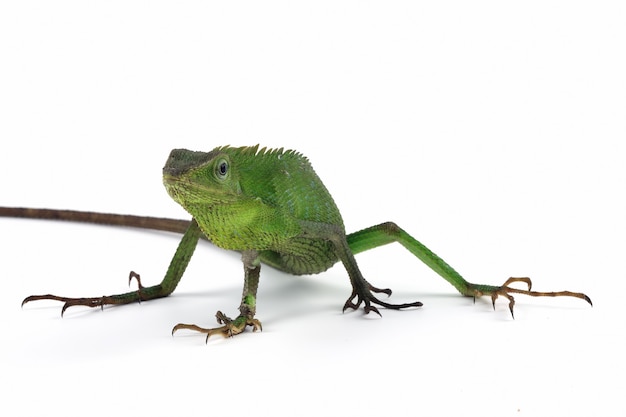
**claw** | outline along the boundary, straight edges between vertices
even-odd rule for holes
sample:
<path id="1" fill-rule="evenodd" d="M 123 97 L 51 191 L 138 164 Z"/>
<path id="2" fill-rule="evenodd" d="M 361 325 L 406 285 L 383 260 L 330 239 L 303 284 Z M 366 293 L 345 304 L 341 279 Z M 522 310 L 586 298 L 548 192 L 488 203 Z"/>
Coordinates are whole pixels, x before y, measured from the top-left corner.
<path id="1" fill-rule="evenodd" d="M 180 323 L 174 326 L 172 330 L 172 336 L 177 330 L 185 329 L 207 334 L 206 335 L 205 343 L 207 343 L 211 335 L 220 335 L 226 338 L 232 337 L 243 332 L 247 326 L 251 326 L 254 332 L 258 331 L 262 331 L 262 326 L 260 321 L 254 318 L 241 315 L 233 320 L 228 317 L 219 310 L 216 314 L 217 323 L 224 325 L 216 328 L 205 328 L 192 324 L 188 324 Z"/>
<path id="2" fill-rule="evenodd" d="M 37 295 L 26 297 L 22 302 L 22 307 L 27 303 L 32 301 L 45 300 L 49 300 L 60 301 L 64 303 L 61 312 L 62 318 L 64 314 L 69 307 L 76 306 L 80 305 L 90 307 L 96 307 L 100 306 L 102 309 L 105 303 L 104 300 L 105 296 L 101 297 L 85 298 L 77 298 L 61 297 L 50 294 L 44 295 Z"/>
<path id="3" fill-rule="evenodd" d="M 142 291 L 145 287 L 142 285 L 141 280 L 140 274 L 137 273 L 133 271 L 130 271 L 128 281 L 129 287 L 133 278 L 137 281 L 138 289 L 137 288 L 138 297 L 138 302 L 141 303 L 142 299 Z"/>
<path id="4" fill-rule="evenodd" d="M 503 291 L 504 292 L 497 292 L 499 291 L 492 293 L 491 297 L 492 301 L 492 305 L 495 312 L 495 306 L 496 300 L 499 296 L 503 296 L 509 300 L 509 309 L 513 319 L 514 319 L 514 308 L 515 302 L 514 297 L 507 293 Z"/>
<path id="5" fill-rule="evenodd" d="M 375 297 L 371 292 L 384 293 L 390 296 L 392 291 L 389 289 L 381 289 L 368 285 L 367 290 L 361 291 L 364 293 L 360 294 L 354 287 L 352 293 L 344 305 L 343 312 L 345 312 L 348 308 L 356 310 L 364 303 L 364 313 L 368 315 L 371 311 L 382 317 L 382 316 L 377 307 L 373 306 L 372 303 L 390 309 L 400 309 L 414 307 L 419 307 L 423 305 L 420 301 L 400 304 L 393 304 L 382 301 Z M 356 298 L 356 302 L 352 301 Z"/>
<path id="6" fill-rule="evenodd" d="M 530 278 L 526 277 L 512 277 L 507 279 L 503 285 L 494 289 L 491 293 L 492 304 L 495 310 L 495 304 L 496 300 L 499 296 L 503 296 L 509 300 L 509 309 L 514 320 L 514 310 L 515 300 L 511 293 L 521 294 L 536 297 L 549 297 L 566 296 L 579 298 L 584 300 L 593 306 L 591 299 L 586 294 L 568 291 L 548 292 L 531 291 L 532 283 Z M 509 284 L 515 283 L 520 282 L 527 284 L 528 290 L 519 289 L 510 287 Z M 476 295 L 482 295 L 482 291 L 478 291 Z"/>
<path id="7" fill-rule="evenodd" d="M 503 285 L 503 287 L 508 287 L 509 284 L 517 282 L 521 282 L 526 283 L 528 287 L 528 291 L 530 291 L 532 287 L 532 282 L 530 278 L 528 277 L 509 277 L 511 278 L 507 279 Z"/>
<path id="8" fill-rule="evenodd" d="M 80 298 L 62 297 L 50 294 L 42 295 L 35 295 L 27 297 L 22 301 L 22 306 L 28 302 L 42 300 L 50 300 L 59 301 L 64 303 L 61 312 L 62 317 L 67 309 L 72 306 L 101 307 L 102 310 L 105 305 L 119 305 L 128 304 L 133 302 L 163 297 L 169 294 L 164 292 L 160 285 L 149 287 L 142 286 L 140 275 L 131 270 L 129 277 L 129 286 L 132 279 L 136 279 L 138 284 L 138 290 L 120 294 L 112 295 L 108 296 Z"/>
<path id="9" fill-rule="evenodd" d="M 382 317 L 382 315 L 379 311 L 377 307 L 369 305 L 365 305 L 364 310 L 365 314 L 370 314 L 368 313 L 373 312 L 377 314 L 381 317 Z"/>
<path id="10" fill-rule="evenodd" d="M 382 289 L 375 287 L 370 284 L 369 283 L 369 287 L 370 291 L 378 293 L 383 293 L 387 295 L 388 297 L 392 295 L 392 290 L 388 288 L 384 289 Z"/>

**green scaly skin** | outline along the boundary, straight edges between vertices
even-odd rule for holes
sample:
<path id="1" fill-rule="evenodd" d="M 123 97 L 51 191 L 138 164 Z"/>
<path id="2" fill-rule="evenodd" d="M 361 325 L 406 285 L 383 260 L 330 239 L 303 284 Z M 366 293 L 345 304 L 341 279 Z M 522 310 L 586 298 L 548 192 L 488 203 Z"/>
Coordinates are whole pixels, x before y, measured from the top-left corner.
<path id="1" fill-rule="evenodd" d="M 177 324 L 172 331 L 187 329 L 206 333 L 207 340 L 212 335 L 232 336 L 241 333 L 249 326 L 256 330 L 261 330 L 261 324 L 256 318 L 256 296 L 262 263 L 295 275 L 321 273 L 340 260 L 347 271 L 352 287 L 352 292 L 343 309 L 358 309 L 362 304 L 365 312 L 380 313 L 376 306 L 397 309 L 422 306 L 420 301 L 401 304 L 388 303 L 377 298 L 376 293 L 391 295 L 391 290 L 373 287 L 362 275 L 353 255 L 393 242 L 398 242 L 452 285 L 463 295 L 472 297 L 491 296 L 493 303 L 500 296 L 507 298 L 512 315 L 514 303 L 513 293 L 535 296 L 569 296 L 591 301 L 585 294 L 566 291 L 554 292 L 532 292 L 529 278 L 510 278 L 501 286 L 473 284 L 467 281 L 444 261 L 394 223 L 384 223 L 347 235 L 341 215 L 332 197 L 305 157 L 294 151 L 260 149 L 256 146 L 237 148 L 226 146 L 216 148 L 208 153 L 177 149 L 172 151 L 163 169 L 163 182 L 170 196 L 192 215 L 191 221 L 60 210 L 9 208 L 0 208 L 0 216 L 60 219 L 185 232 L 162 282 L 150 287 L 143 287 L 139 275 L 131 271 L 129 280 L 136 278 L 139 290 L 111 296 L 84 298 L 57 297 L 51 294 L 27 297 L 22 304 L 35 300 L 50 299 L 64 302 L 62 313 L 69 307 L 79 305 L 91 307 L 124 304 L 164 297 L 172 293 L 180 280 L 200 238 L 204 236 L 220 248 L 241 251 L 244 270 L 244 286 L 238 316 L 232 320 L 218 310 L 216 317 L 221 326 L 216 328 L 205 328 L 190 324 Z M 528 286 L 527 290 L 509 287 L 514 282 L 522 282 Z"/>

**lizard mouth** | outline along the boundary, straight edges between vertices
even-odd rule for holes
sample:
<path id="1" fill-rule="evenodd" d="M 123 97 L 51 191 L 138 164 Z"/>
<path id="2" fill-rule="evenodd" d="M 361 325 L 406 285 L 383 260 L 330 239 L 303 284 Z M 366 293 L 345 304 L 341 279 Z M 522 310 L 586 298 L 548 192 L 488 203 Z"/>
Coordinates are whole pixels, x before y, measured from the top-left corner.
<path id="1" fill-rule="evenodd" d="M 194 203 L 201 203 L 209 206 L 216 204 L 225 203 L 231 201 L 234 196 L 227 190 L 206 186 L 177 175 L 171 175 L 164 172 L 163 179 L 163 183 L 170 197 L 183 206 Z"/>

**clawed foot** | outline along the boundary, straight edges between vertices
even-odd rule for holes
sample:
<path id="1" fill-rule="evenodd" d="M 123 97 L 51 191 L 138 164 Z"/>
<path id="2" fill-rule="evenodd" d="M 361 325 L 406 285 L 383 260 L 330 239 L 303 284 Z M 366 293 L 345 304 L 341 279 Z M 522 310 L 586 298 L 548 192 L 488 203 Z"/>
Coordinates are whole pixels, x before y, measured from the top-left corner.
<path id="1" fill-rule="evenodd" d="M 193 324 L 185 324 L 181 323 L 176 325 L 172 330 L 172 335 L 177 331 L 181 329 L 185 329 L 207 334 L 206 343 L 211 335 L 220 335 L 226 338 L 228 337 L 232 337 L 243 332 L 247 326 L 251 326 L 254 331 L 262 330 L 262 326 L 260 321 L 252 317 L 248 317 L 247 315 L 240 315 L 234 320 L 228 317 L 220 311 L 217 311 L 216 317 L 219 324 L 223 324 L 223 326 L 215 328 L 203 328 Z"/>
<path id="2" fill-rule="evenodd" d="M 61 316 L 63 316 L 66 310 L 70 307 L 74 306 L 99 307 L 103 308 L 106 305 L 114 305 L 127 304 L 132 302 L 145 300 L 162 296 L 156 290 L 160 290 L 160 286 L 156 286 L 147 288 L 142 285 L 140 275 L 131 270 L 129 277 L 129 286 L 133 278 L 137 281 L 138 287 L 137 291 L 121 294 L 109 296 L 80 298 L 62 297 L 50 294 L 42 295 L 35 295 L 27 297 L 22 301 L 22 306 L 28 302 L 42 300 L 51 300 L 63 302 L 64 304 L 61 311 Z"/>
<path id="3" fill-rule="evenodd" d="M 501 286 L 497 287 L 476 285 L 474 289 L 474 296 L 490 295 L 492 300 L 492 304 L 495 310 L 495 305 L 496 299 L 500 296 L 507 298 L 509 301 L 509 309 L 513 318 L 514 318 L 514 310 L 515 300 L 511 293 L 522 294 L 535 297 L 547 297 L 568 296 L 583 299 L 591 305 L 593 305 L 591 300 L 586 294 L 568 291 L 550 292 L 545 292 L 531 291 L 532 283 L 529 277 L 511 277 Z M 529 289 L 526 290 L 510 287 L 509 285 L 518 282 L 525 283 Z"/>
<path id="4" fill-rule="evenodd" d="M 64 303 L 61 312 L 62 318 L 64 314 L 69 307 L 76 306 L 99 307 L 103 308 L 106 303 L 105 296 L 101 297 L 79 298 L 60 297 L 50 294 L 44 295 L 35 295 L 27 297 L 22 301 L 22 306 L 27 303 L 32 301 L 45 300 L 51 300 L 60 301 Z"/>
<path id="5" fill-rule="evenodd" d="M 344 313 L 348 308 L 355 310 L 359 308 L 361 304 L 364 304 L 364 310 L 365 314 L 369 314 L 370 312 L 374 312 L 380 316 L 382 316 L 377 307 L 372 305 L 373 303 L 389 309 L 400 309 L 412 307 L 419 307 L 423 305 L 420 301 L 401 304 L 393 304 L 382 301 L 375 297 L 372 293 L 383 293 L 390 297 L 392 291 L 389 289 L 380 289 L 375 287 L 368 283 L 366 288 L 359 290 L 353 287 L 352 293 L 344 305 L 343 309 Z"/>

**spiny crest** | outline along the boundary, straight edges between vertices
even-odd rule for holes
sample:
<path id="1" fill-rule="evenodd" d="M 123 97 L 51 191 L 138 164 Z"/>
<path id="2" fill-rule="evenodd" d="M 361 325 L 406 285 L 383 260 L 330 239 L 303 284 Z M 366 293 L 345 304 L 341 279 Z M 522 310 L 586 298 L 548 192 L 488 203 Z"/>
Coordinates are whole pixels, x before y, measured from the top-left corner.
<path id="1" fill-rule="evenodd" d="M 228 145 L 216 148 L 216 151 L 225 152 L 232 156 L 248 158 L 253 157 L 270 157 L 275 156 L 281 159 L 283 156 L 296 158 L 308 163 L 308 158 L 298 151 L 292 150 L 284 150 L 284 148 L 270 148 L 264 147 L 260 149 L 258 144 L 253 146 L 235 147 Z"/>

